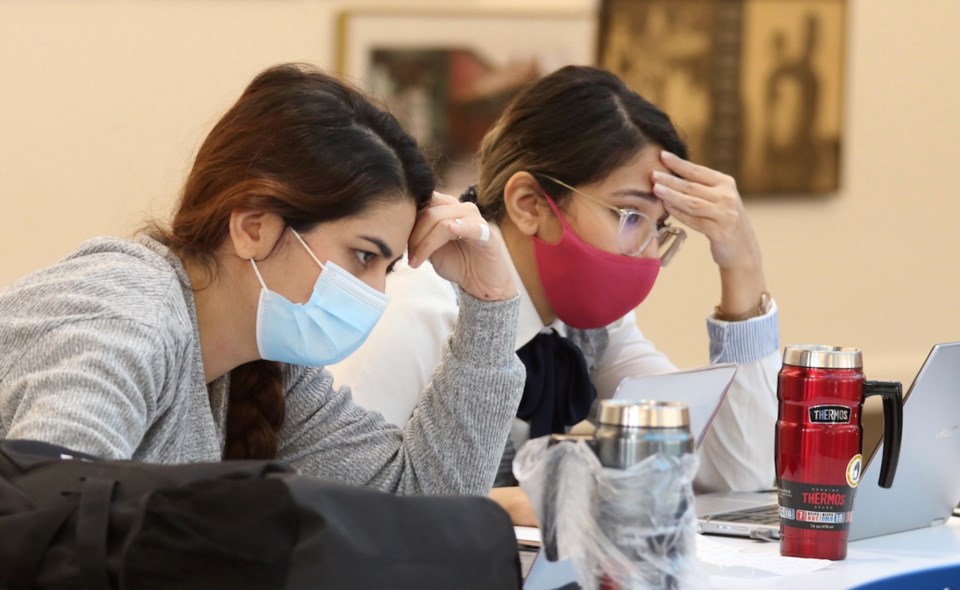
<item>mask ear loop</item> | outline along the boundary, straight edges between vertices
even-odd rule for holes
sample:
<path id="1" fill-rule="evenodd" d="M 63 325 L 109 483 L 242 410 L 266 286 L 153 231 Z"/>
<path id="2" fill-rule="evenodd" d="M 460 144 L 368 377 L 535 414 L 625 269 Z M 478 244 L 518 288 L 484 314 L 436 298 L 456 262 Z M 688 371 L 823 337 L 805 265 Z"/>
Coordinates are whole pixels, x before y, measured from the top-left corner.
<path id="1" fill-rule="evenodd" d="M 290 231 L 292 232 L 295 237 L 301 244 L 310 256 L 319 266 L 323 270 L 325 269 L 325 265 L 320 261 L 303 239 L 297 231 L 290 227 Z"/>
<path id="2" fill-rule="evenodd" d="M 256 275 L 261 285 L 264 290 L 268 290 L 268 289 L 257 266 L 255 259 L 251 257 L 249 260 L 252 265 Z"/>
<path id="3" fill-rule="evenodd" d="M 571 232 L 575 234 L 574 230 L 570 227 L 565 217 L 561 212 L 558 205 L 555 202 L 545 191 L 542 194 L 555 214 L 559 220 L 564 229 Z"/>
<path id="4" fill-rule="evenodd" d="M 325 267 L 324 264 L 319 260 L 296 230 L 289 228 L 295 237 L 301 244 L 310 256 L 318 265 L 322 271 Z M 255 259 L 251 257 L 250 260 L 256 275 L 263 289 L 269 290 L 266 285 L 258 268 Z"/>

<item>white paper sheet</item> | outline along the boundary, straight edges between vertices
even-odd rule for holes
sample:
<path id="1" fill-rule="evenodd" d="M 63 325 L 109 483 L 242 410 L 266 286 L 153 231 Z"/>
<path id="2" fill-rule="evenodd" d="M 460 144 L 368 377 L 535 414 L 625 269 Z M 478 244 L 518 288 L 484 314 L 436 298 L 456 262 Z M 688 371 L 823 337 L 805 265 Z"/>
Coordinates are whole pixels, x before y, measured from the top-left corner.
<path id="1" fill-rule="evenodd" d="M 758 570 L 777 576 L 788 576 L 808 573 L 822 569 L 834 562 L 829 560 L 786 557 L 773 553 L 746 552 L 742 549 L 713 541 L 702 535 L 698 535 L 696 541 L 697 555 L 707 575 L 743 578 L 751 578 Z M 570 562 L 549 562 L 541 556 L 533 565 L 524 588 L 531 590 L 556 587 L 576 580 Z M 518 542 L 527 544 L 540 543 L 541 539 L 539 529 L 535 527 L 514 526 Z"/>
<path id="2" fill-rule="evenodd" d="M 703 564 L 720 568 L 746 568 L 750 570 L 761 570 L 782 576 L 794 575 L 808 573 L 825 568 L 833 562 L 825 559 L 786 557 L 772 553 L 765 553 L 745 552 L 741 549 L 715 542 L 702 535 L 697 535 L 697 557 Z M 716 575 L 726 573 L 709 567 L 705 567 L 706 572 Z"/>

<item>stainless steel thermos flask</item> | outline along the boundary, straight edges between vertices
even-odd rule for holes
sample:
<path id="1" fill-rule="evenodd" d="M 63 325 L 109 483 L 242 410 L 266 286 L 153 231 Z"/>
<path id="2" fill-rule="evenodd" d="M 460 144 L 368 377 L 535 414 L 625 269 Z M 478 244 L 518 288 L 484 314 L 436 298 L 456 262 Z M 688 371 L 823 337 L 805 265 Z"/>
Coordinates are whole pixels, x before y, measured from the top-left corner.
<path id="1" fill-rule="evenodd" d="M 694 441 L 689 429 L 689 410 L 685 404 L 655 401 L 606 400 L 600 403 L 597 428 L 593 436 L 551 435 L 543 465 L 544 480 L 541 528 L 546 556 L 551 562 L 558 559 L 557 531 L 561 524 L 568 534 L 580 525 L 606 538 L 609 543 L 600 543 L 630 561 L 631 566 L 625 570 L 621 558 L 611 560 L 612 555 L 597 553 L 587 558 L 605 572 L 599 583 L 602 590 L 645 588 L 679 588 L 679 576 L 686 577 L 694 560 L 692 542 L 695 522 L 686 520 L 692 501 L 690 462 L 677 460 L 694 452 Z M 572 524 L 571 518 L 584 518 L 579 506 L 566 506 L 572 512 L 560 512 L 559 494 L 570 487 L 589 486 L 592 504 L 588 509 L 590 524 Z M 551 453 L 550 447 L 575 443 L 585 441 L 603 469 L 587 477 L 581 453 L 557 448 Z M 601 550 L 592 546 L 585 551 Z"/>
<path id="2" fill-rule="evenodd" d="M 594 449 L 602 465 L 606 467 L 625 469 L 656 453 L 677 456 L 694 452 L 694 443 L 689 428 L 689 411 L 686 404 L 654 401 L 630 402 L 619 400 L 606 400 L 601 402 L 598 427 L 594 435 Z"/>
<path id="3" fill-rule="evenodd" d="M 678 457 L 694 451 L 694 443 L 689 428 L 689 412 L 686 404 L 657 401 L 629 402 L 621 400 L 609 400 L 601 402 L 598 427 L 594 436 L 594 450 L 604 468 L 626 469 L 655 454 Z M 637 587 L 677 588 L 677 580 L 672 576 L 644 563 L 643 555 L 651 542 L 659 544 L 670 543 L 666 536 L 676 536 L 681 517 L 688 508 L 686 497 L 681 492 L 672 498 L 657 498 L 657 502 L 668 503 L 676 507 L 673 516 L 673 532 L 650 539 L 643 534 L 653 526 L 663 527 L 663 523 L 654 524 L 651 519 L 649 503 L 631 501 L 628 495 L 635 491 L 635 482 L 608 500 L 598 499 L 598 517 L 607 536 L 626 555 L 632 558 L 643 573 L 641 580 L 637 580 Z M 601 590 L 613 590 L 619 587 L 606 575 L 601 581 Z"/>

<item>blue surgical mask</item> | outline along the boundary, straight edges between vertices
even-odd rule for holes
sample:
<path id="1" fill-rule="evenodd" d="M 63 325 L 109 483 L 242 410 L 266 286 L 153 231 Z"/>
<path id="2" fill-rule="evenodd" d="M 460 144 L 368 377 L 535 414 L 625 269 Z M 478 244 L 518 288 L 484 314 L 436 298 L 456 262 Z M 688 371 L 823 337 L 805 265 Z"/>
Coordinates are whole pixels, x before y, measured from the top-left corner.
<path id="1" fill-rule="evenodd" d="M 258 350 L 263 359 L 298 365 L 316 367 L 339 362 L 357 349 L 366 339 L 381 316 L 389 299 L 386 295 L 372 288 L 332 262 L 321 263 L 298 233 L 291 228 L 292 233 L 320 267 L 321 271 L 309 300 L 304 304 L 293 303 L 279 294 L 268 289 L 254 260 L 249 259 L 262 286 L 257 313 L 256 334 Z"/>

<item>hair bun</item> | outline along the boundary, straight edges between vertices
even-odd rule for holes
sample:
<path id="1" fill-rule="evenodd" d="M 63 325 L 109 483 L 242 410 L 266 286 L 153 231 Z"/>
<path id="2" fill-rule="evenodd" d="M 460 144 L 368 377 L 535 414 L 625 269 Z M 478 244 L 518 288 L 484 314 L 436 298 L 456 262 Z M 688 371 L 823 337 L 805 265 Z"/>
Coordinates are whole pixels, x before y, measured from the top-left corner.
<path id="1" fill-rule="evenodd" d="M 463 202 L 468 202 L 478 204 L 477 184 L 471 185 L 461 193 L 459 201 Z"/>

